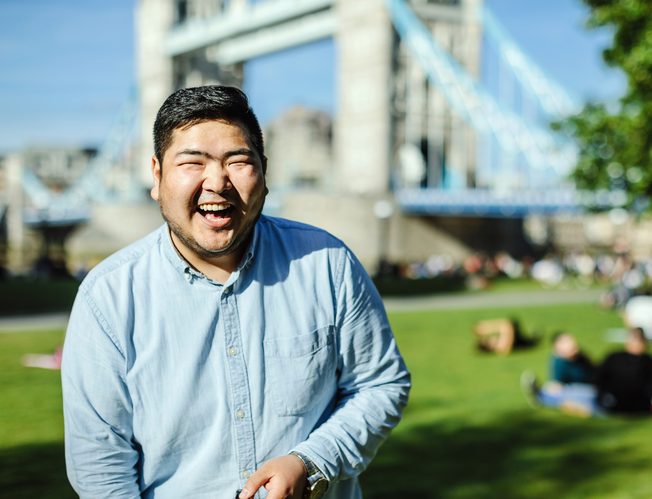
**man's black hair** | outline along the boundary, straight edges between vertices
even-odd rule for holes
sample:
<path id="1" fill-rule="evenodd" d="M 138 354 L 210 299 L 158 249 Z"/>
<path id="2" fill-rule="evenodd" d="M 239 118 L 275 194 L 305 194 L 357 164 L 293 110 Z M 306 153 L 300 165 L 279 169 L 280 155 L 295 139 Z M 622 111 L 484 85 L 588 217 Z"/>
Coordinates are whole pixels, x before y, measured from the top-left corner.
<path id="1" fill-rule="evenodd" d="M 215 85 L 178 89 L 167 98 L 157 113 L 153 131 L 155 155 L 162 166 L 165 151 L 170 147 L 174 130 L 210 120 L 222 120 L 242 126 L 245 130 L 262 162 L 264 155 L 264 148 L 262 132 L 258 120 L 253 111 L 244 92 L 235 87 Z"/>

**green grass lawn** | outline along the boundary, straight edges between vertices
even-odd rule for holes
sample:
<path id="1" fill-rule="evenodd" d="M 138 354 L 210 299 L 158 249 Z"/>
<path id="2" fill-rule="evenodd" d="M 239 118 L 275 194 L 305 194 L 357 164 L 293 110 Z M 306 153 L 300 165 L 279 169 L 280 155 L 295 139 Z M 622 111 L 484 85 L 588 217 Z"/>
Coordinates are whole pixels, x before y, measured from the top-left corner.
<path id="1" fill-rule="evenodd" d="M 519 375 L 525 368 L 533 368 L 541 377 L 545 376 L 549 349 L 547 340 L 535 347 L 502 358 L 474 351 L 470 326 L 478 319 L 517 315 L 527 330 L 541 330 L 548 334 L 560 328 L 575 332 L 593 359 L 616 347 L 604 342 L 604 330 L 621 325 L 617 315 L 588 304 L 535 307 L 518 310 L 494 309 L 393 313 L 390 317 L 400 346 L 413 375 L 413 390 L 405 416 L 362 479 L 365 498 L 394 499 L 410 496 L 426 498 L 652 498 L 652 480 L 649 476 L 649 464 L 652 460 L 652 420 L 612 418 L 608 419 L 581 419 L 549 410 L 529 408 L 519 389 Z M 56 498 L 75 497 L 66 482 L 63 458 L 60 388 L 58 372 L 20 367 L 20 357 L 27 352 L 51 352 L 62 339 L 62 331 L 0 334 L 0 497 L 35 497 Z"/>
<path id="2" fill-rule="evenodd" d="M 622 325 L 616 313 L 599 310 L 593 305 L 558 305 L 513 311 L 494 309 L 393 314 L 391 318 L 401 348 L 413 374 L 413 391 L 403 422 L 394 432 L 362 479 L 367 498 L 404 498 L 408 492 L 415 497 L 442 498 L 652 498 L 652 481 L 649 477 L 649 464 L 652 457 L 652 420 L 600 419 L 583 419 L 548 410 L 529 408 L 519 389 L 519 375 L 524 369 L 532 368 L 542 377 L 546 374 L 549 346 L 547 339 L 533 349 L 518 351 L 507 357 L 499 357 L 474 351 L 470 332 L 472 324 L 480 319 L 517 315 L 527 330 L 542 330 L 548 335 L 557 329 L 567 329 L 575 333 L 592 358 L 599 359 L 606 351 L 618 347 L 604 342 L 604 329 Z"/>
<path id="3" fill-rule="evenodd" d="M 63 421 L 61 403 L 60 372 L 56 371 L 23 367 L 19 362 L 25 353 L 51 353 L 63 340 L 63 330 L 28 333 L 0 334 L 0 497 L 9 499 L 30 498 L 50 498 L 55 499 L 76 497 L 66 479 L 63 452 Z"/>

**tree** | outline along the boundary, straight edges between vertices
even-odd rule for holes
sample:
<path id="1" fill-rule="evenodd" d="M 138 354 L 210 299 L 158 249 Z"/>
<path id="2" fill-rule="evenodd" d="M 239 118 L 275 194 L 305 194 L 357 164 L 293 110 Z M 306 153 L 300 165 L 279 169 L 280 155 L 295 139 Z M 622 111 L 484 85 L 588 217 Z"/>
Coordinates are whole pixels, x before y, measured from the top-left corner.
<path id="1" fill-rule="evenodd" d="M 642 201 L 652 196 L 652 0 L 582 0 L 591 9 L 587 24 L 590 28 L 609 27 L 614 33 L 612 45 L 603 51 L 603 58 L 608 65 L 621 69 L 627 77 L 627 89 L 615 110 L 600 103 L 590 103 L 578 114 L 555 126 L 569 133 L 575 138 L 579 146 L 579 159 L 572 176 L 579 189 L 606 189 L 623 193 L 624 205 L 640 209 Z"/>

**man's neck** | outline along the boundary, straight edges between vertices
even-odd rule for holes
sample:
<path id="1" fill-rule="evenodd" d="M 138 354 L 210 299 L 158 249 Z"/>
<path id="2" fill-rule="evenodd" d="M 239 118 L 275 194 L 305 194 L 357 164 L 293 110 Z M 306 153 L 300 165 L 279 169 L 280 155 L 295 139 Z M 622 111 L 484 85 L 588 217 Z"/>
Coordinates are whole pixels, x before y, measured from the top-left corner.
<path id="1" fill-rule="evenodd" d="M 206 258 L 200 256 L 185 246 L 177 237 L 174 232 L 170 231 L 171 240 L 178 254 L 192 267 L 210 279 L 224 285 L 239 265 L 245 251 L 246 244 L 242 244 L 234 251 L 224 255 Z"/>
<path id="2" fill-rule="evenodd" d="M 241 255 L 239 255 L 238 259 L 233 262 L 223 262 L 222 259 L 226 257 L 220 257 L 220 261 L 215 263 L 210 263 L 200 259 L 197 263 L 190 262 L 193 267 L 210 279 L 221 284 L 225 284 L 239 263 Z"/>

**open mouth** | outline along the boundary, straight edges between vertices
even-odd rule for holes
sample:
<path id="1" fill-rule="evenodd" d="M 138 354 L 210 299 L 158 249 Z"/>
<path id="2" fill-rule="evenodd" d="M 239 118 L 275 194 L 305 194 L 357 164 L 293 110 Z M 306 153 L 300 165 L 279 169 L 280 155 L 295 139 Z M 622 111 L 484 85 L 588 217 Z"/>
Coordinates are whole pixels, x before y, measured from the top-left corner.
<path id="1" fill-rule="evenodd" d="M 233 213 L 234 209 L 233 205 L 226 203 L 205 203 L 199 205 L 197 210 L 199 214 L 208 220 L 213 221 L 223 219 L 230 218 Z"/>

